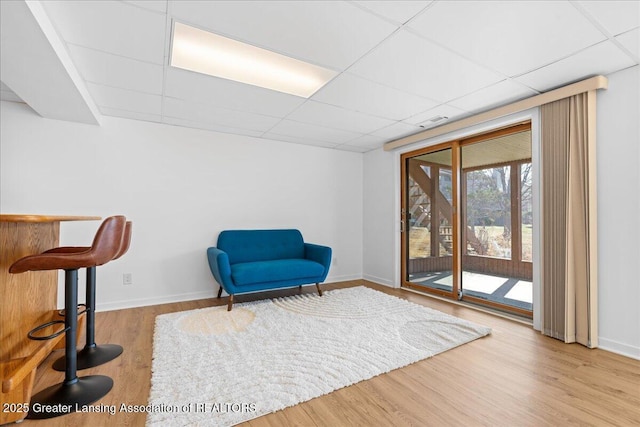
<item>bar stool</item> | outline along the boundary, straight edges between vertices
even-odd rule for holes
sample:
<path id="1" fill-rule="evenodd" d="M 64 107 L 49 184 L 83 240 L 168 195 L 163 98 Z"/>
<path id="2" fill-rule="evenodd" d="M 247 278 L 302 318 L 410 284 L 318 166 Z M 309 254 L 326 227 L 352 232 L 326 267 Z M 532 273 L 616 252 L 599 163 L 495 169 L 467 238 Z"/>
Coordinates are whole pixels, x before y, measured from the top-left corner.
<path id="1" fill-rule="evenodd" d="M 75 253 L 46 253 L 24 257 L 15 262 L 9 269 L 10 273 L 22 273 L 28 271 L 56 270 L 61 269 L 65 270 L 65 378 L 63 382 L 49 387 L 32 396 L 28 418 L 35 419 L 51 418 L 73 412 L 79 407 L 93 403 L 107 394 L 113 386 L 113 379 L 99 374 L 77 378 L 77 361 L 76 338 L 78 314 L 77 309 L 77 269 L 102 265 L 112 260 L 118 253 L 122 245 L 126 220 L 124 216 L 113 216 L 106 219 L 101 225 L 96 234 L 91 247 L 86 251 Z M 34 403 L 39 408 L 46 408 L 48 411 L 33 411 Z"/>
<path id="2" fill-rule="evenodd" d="M 122 346 L 113 344 L 103 344 L 98 346 L 95 341 L 95 320 L 96 298 L 96 266 L 91 266 L 86 269 L 86 300 L 85 304 L 86 320 L 86 339 L 84 348 L 77 353 L 77 369 L 80 370 L 98 366 L 108 362 L 116 358 L 122 354 L 123 350 Z M 132 232 L 132 221 L 127 221 L 125 226 L 122 244 L 120 249 L 113 259 L 114 261 L 124 255 L 128 250 L 130 245 Z M 47 253 L 78 253 L 91 249 L 88 247 L 60 247 L 44 252 Z M 52 364 L 53 369 L 60 371 L 65 371 L 66 367 L 65 357 L 61 357 Z"/>

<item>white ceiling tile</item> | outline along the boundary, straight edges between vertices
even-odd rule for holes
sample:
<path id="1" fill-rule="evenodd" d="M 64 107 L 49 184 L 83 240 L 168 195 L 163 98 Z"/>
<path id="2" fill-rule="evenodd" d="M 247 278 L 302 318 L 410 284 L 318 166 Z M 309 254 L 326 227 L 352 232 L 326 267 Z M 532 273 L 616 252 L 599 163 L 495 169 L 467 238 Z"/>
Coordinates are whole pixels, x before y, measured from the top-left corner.
<path id="1" fill-rule="evenodd" d="M 321 65 L 343 70 L 394 31 L 396 26 L 347 2 L 329 1 L 208 1 L 170 1 L 170 12 L 174 18 L 232 38 L 280 53 Z"/>
<path id="2" fill-rule="evenodd" d="M 73 61 L 82 77 L 90 82 L 153 94 L 161 94 L 163 82 L 163 66 L 144 62 L 75 45 L 69 43 L 68 48 Z"/>
<path id="3" fill-rule="evenodd" d="M 348 73 L 343 73 L 337 77 L 316 93 L 311 99 L 334 105 L 339 106 L 393 120 L 401 120 L 426 109 L 437 105 L 437 103 L 419 96 L 397 90 L 356 76 Z"/>
<path id="4" fill-rule="evenodd" d="M 106 1 L 46 1 L 42 3 L 56 28 L 63 38 L 67 42 L 153 63 L 164 64 L 164 50 L 166 27 L 166 16 L 122 2 Z"/>
<path id="5" fill-rule="evenodd" d="M 403 137 L 409 135 L 413 134 L 422 130 L 420 127 L 406 123 L 402 122 L 398 122 L 388 127 L 372 133 L 373 136 L 381 137 L 386 139 L 391 140 Z"/>
<path id="6" fill-rule="evenodd" d="M 389 1 L 373 0 L 368 0 L 364 1 L 356 1 L 357 4 L 377 14 L 393 21 L 399 24 L 404 24 L 427 6 L 433 2 L 431 1 L 420 1 L 412 0 L 408 1 L 396 0 Z"/>
<path id="7" fill-rule="evenodd" d="M 287 142 L 305 145 L 309 145 L 327 148 L 335 148 L 338 144 L 332 142 L 322 141 L 307 138 L 297 137 L 286 135 L 282 135 L 270 132 L 263 135 L 262 134 L 262 138 L 284 142 Z"/>
<path id="8" fill-rule="evenodd" d="M 301 122 L 366 134 L 387 126 L 393 123 L 393 121 L 326 104 L 309 100 L 299 108 L 286 117 L 289 119 Z"/>
<path id="9" fill-rule="evenodd" d="M 227 109 L 210 105 L 168 97 L 164 97 L 163 116 L 183 119 L 201 123 L 216 125 L 239 129 L 246 129 L 258 132 L 264 132 L 270 129 L 278 123 L 280 119 L 274 117 Z"/>
<path id="10" fill-rule="evenodd" d="M 188 71 L 167 67 L 165 82 L 165 95 L 171 97 L 204 103 L 221 107 L 277 117 L 284 117 L 307 100 L 303 98 L 271 90 Z"/>
<path id="11" fill-rule="evenodd" d="M 445 123 L 445 121 L 433 122 L 427 122 L 429 119 L 440 116 L 441 117 L 447 117 L 447 121 L 448 122 L 456 119 L 468 114 L 465 111 L 447 104 L 443 104 L 415 115 L 404 121 L 406 123 L 424 127 L 425 128 L 436 126 Z"/>
<path id="12" fill-rule="evenodd" d="M 159 114 L 150 114 L 130 111 L 113 108 L 105 107 L 99 107 L 102 114 L 106 116 L 111 116 L 130 119 L 143 121 L 156 122 L 160 123 L 163 120 Z"/>
<path id="13" fill-rule="evenodd" d="M 487 110 L 502 105 L 508 104 L 538 94 L 536 91 L 510 80 L 505 80 L 498 83 L 457 99 L 449 102 L 448 104 L 459 109 L 472 112 L 482 110 Z"/>
<path id="14" fill-rule="evenodd" d="M 612 35 L 617 35 L 640 26 L 640 3 L 636 0 L 627 0 L 623 1 L 615 0 L 598 1 L 590 0 L 588 1 L 579 1 L 576 3 L 580 6 Z"/>
<path id="15" fill-rule="evenodd" d="M 636 62 L 640 55 L 640 28 L 624 33 L 615 37 L 615 39 L 623 45 L 627 49 L 636 56 Z"/>
<path id="16" fill-rule="evenodd" d="M 210 123 L 204 123 L 196 121 L 172 117 L 164 117 L 162 120 L 163 123 L 173 125 L 185 127 L 212 131 L 231 134 L 244 135 L 255 137 L 259 137 L 263 133 L 259 131 L 229 127 Z"/>
<path id="17" fill-rule="evenodd" d="M 354 146 L 359 146 L 369 148 L 374 148 L 381 147 L 384 143 L 388 141 L 388 138 L 372 135 L 364 135 L 348 142 L 349 145 Z"/>
<path id="18" fill-rule="evenodd" d="M 129 3 L 142 8 L 166 14 L 167 8 L 167 0 L 126 0 L 125 3 Z"/>
<path id="19" fill-rule="evenodd" d="M 133 112 L 161 115 L 161 96 L 111 87 L 92 83 L 87 83 L 87 87 L 95 103 L 100 107 L 105 107 Z"/>
<path id="20" fill-rule="evenodd" d="M 373 51 L 354 65 L 349 71 L 355 74 L 404 91 L 442 102 L 459 97 L 504 79 L 504 77 L 485 68 L 477 65 L 435 44 L 406 31 L 399 31 Z"/>
<path id="21" fill-rule="evenodd" d="M 320 126 L 288 120 L 284 119 L 275 126 L 267 133 L 304 138 L 309 140 L 330 142 L 336 144 L 345 143 L 362 135 L 357 133 Z"/>
<path id="22" fill-rule="evenodd" d="M 599 74 L 605 75 L 617 70 L 625 68 L 634 64 L 633 60 L 621 50 L 613 42 L 607 41 L 584 50 L 575 55 L 517 78 L 516 80 L 539 91 L 545 91 Z"/>
<path id="23" fill-rule="evenodd" d="M 515 76 L 540 67 L 560 59 L 605 39 L 604 35 L 581 13 L 568 2 L 554 1 L 452 1 L 450 2 L 438 2 L 410 23 L 410 27 L 421 34 L 444 45 L 478 63 L 483 64 L 509 76 Z"/>

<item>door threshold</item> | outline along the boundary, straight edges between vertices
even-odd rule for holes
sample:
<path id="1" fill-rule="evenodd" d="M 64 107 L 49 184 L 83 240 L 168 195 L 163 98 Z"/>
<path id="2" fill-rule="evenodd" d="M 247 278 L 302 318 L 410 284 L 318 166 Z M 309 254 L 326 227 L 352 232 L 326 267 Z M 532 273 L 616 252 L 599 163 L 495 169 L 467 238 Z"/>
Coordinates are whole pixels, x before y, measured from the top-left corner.
<path id="1" fill-rule="evenodd" d="M 533 323 L 532 319 L 501 311 L 463 301 L 454 300 L 429 293 L 408 287 L 401 286 L 400 289 L 439 300 L 448 303 L 468 308 L 488 314 L 500 317 L 533 327 Z"/>

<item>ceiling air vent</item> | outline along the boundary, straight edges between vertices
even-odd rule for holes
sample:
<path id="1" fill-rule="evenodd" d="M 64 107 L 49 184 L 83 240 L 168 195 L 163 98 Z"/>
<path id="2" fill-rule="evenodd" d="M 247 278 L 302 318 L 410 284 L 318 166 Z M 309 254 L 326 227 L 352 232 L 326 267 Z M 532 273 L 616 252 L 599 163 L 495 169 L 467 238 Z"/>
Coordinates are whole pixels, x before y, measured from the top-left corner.
<path id="1" fill-rule="evenodd" d="M 431 118 L 426 120 L 419 125 L 419 126 L 423 128 L 430 127 L 440 122 L 445 121 L 449 118 L 445 116 L 435 116 Z"/>

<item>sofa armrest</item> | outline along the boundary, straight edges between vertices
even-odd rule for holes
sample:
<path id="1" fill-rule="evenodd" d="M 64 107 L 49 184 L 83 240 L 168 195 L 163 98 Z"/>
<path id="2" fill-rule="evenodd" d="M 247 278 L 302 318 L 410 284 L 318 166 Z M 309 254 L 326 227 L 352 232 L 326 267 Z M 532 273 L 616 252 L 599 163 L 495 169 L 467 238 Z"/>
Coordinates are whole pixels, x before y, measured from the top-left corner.
<path id="1" fill-rule="evenodd" d="M 304 243 L 305 258 L 319 263 L 325 267 L 325 271 L 322 280 L 324 280 L 328 273 L 332 258 L 332 250 L 330 247 L 307 243 Z"/>
<path id="2" fill-rule="evenodd" d="M 214 277 L 227 293 L 232 294 L 233 282 L 231 276 L 231 269 L 227 253 L 215 247 L 211 247 L 207 249 L 207 255 L 210 269 Z"/>

